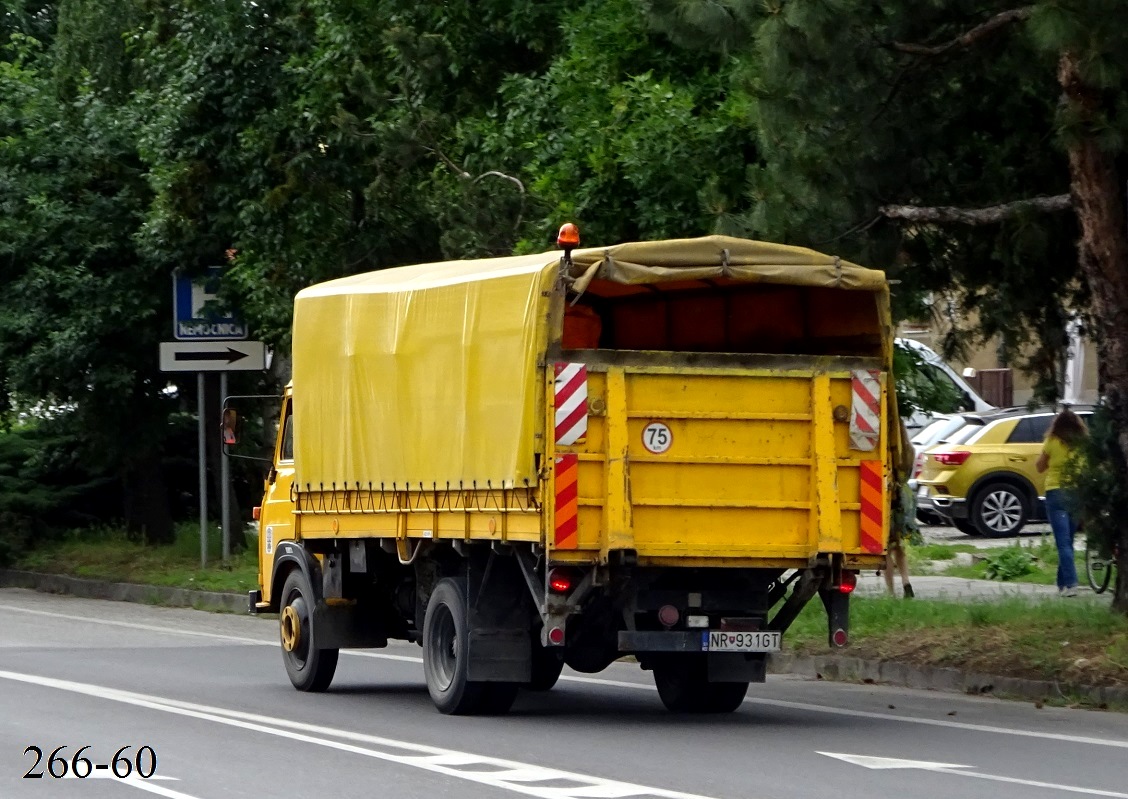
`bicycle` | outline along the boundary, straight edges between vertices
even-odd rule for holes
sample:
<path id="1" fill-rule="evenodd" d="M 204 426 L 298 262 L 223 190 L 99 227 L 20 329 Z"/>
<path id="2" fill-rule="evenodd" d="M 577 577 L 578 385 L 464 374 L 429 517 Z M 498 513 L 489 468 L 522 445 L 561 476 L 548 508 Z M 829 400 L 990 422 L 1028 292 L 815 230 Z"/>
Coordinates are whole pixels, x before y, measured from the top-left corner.
<path id="1" fill-rule="evenodd" d="M 1085 560 L 1087 580 L 1094 593 L 1101 594 L 1108 588 L 1114 571 L 1117 558 L 1117 552 L 1115 546 L 1110 558 L 1101 557 L 1100 551 L 1086 541 L 1086 551 Z"/>

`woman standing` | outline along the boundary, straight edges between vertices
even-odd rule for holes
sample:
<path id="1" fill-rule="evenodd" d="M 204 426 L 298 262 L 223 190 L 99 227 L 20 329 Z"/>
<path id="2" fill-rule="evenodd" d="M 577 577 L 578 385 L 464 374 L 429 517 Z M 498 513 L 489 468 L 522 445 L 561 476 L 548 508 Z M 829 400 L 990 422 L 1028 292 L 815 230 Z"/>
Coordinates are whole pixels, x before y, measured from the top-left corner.
<path id="1" fill-rule="evenodd" d="M 1046 511 L 1053 533 L 1058 554 L 1057 585 L 1062 596 L 1073 597 L 1077 595 L 1078 581 L 1074 558 L 1074 538 L 1078 525 L 1073 510 L 1072 490 L 1062 487 L 1062 476 L 1065 465 L 1087 435 L 1087 430 L 1082 420 L 1067 407 L 1054 418 L 1047 433 L 1042 452 L 1036 464 L 1037 471 L 1045 474 L 1045 497 Z"/>

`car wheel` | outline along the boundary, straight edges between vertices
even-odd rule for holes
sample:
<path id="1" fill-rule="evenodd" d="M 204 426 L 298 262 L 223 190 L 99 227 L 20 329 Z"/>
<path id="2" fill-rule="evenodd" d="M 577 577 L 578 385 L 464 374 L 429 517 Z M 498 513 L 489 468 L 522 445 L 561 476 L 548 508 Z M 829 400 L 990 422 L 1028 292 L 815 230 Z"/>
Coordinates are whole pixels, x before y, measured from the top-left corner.
<path id="1" fill-rule="evenodd" d="M 982 535 L 990 537 L 1005 537 L 1016 534 L 1020 531 L 1026 522 L 1029 514 L 1027 498 L 1022 490 L 1009 483 L 998 482 L 988 484 L 977 493 L 971 512 L 971 521 Z"/>
<path id="2" fill-rule="evenodd" d="M 981 536 L 982 534 L 978 528 L 969 519 L 957 518 L 952 518 L 952 524 L 956 529 L 965 534 L 971 536 Z"/>

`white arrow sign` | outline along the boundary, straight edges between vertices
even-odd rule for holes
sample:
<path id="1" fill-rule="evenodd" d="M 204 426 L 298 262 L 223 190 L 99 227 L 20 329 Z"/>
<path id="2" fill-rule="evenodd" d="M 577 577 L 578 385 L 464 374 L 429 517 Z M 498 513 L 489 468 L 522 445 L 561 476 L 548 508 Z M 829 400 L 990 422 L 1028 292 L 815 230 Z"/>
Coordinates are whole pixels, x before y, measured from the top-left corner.
<path id="1" fill-rule="evenodd" d="M 945 763 L 826 752 L 819 751 L 818 754 L 841 760 L 856 765 L 875 770 L 908 769 L 928 770 L 960 776 L 1050 789 L 1096 796 L 1109 797 L 1113 799 L 1128 799 L 1128 793 L 1075 786 L 966 771 L 974 767 L 970 766 Z"/>
<path id="2" fill-rule="evenodd" d="M 198 342 L 160 342 L 160 367 L 162 372 L 241 371 L 261 371 L 266 369 L 266 348 L 263 341 L 232 341 Z"/>

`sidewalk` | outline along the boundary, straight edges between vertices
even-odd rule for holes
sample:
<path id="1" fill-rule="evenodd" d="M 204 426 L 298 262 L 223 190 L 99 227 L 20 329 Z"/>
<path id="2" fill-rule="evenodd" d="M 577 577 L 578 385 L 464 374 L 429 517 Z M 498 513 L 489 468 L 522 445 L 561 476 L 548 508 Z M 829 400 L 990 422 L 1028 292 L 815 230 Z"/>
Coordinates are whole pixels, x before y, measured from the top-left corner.
<path id="1" fill-rule="evenodd" d="M 943 576 L 910 576 L 916 598 L 921 598 L 966 601 L 988 600 L 1010 597 L 1022 597 L 1032 599 L 1058 598 L 1058 592 L 1056 586 L 1025 583 L 996 581 Z M 873 596 L 884 595 L 886 591 L 884 576 L 878 576 L 871 571 L 859 575 L 856 593 L 860 596 Z M 1110 594 L 1096 595 L 1085 586 L 1080 586 L 1077 599 L 1092 601 L 1110 601 Z M 894 582 L 897 596 L 901 596 L 901 585 L 899 575 Z"/>

